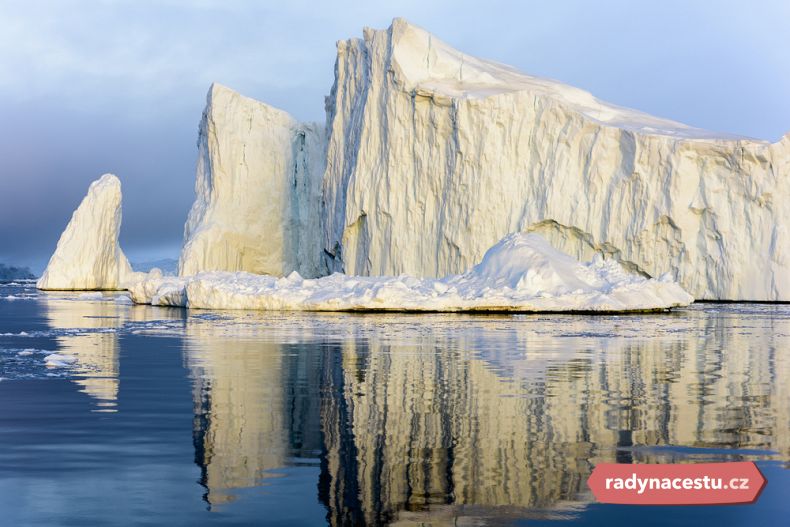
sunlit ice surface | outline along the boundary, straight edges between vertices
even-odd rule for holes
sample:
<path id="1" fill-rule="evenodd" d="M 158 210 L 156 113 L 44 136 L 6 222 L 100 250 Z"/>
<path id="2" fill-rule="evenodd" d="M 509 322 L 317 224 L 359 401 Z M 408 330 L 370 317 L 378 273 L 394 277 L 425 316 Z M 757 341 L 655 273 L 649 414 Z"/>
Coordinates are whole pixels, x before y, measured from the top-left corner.
<path id="1" fill-rule="evenodd" d="M 698 304 L 663 314 L 608 316 L 564 315 L 373 315 L 189 310 L 131 305 L 123 293 L 39 293 L 31 282 L 7 282 L 0 287 L 0 510 L 12 524 L 134 523 L 451 525 L 456 524 L 698 524 L 702 520 L 749 525 L 787 518 L 790 450 L 790 304 Z M 755 460 L 769 481 L 756 505 L 728 507 L 624 507 L 595 504 L 585 480 L 599 462 L 643 463 Z"/>

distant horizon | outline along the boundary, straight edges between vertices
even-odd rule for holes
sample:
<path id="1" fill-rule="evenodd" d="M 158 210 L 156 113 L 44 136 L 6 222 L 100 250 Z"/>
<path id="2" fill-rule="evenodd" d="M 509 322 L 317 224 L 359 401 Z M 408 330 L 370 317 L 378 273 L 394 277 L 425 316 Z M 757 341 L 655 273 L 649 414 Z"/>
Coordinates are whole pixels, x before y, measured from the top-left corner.
<path id="1" fill-rule="evenodd" d="M 790 36 L 780 28 L 790 16 L 790 4 L 768 1 L 745 7 L 727 3 L 687 5 L 673 1 L 659 6 L 635 6 L 622 2 L 603 2 L 593 7 L 577 1 L 555 6 L 514 7 L 494 1 L 486 11 L 475 10 L 471 1 L 429 6 L 414 2 L 341 9 L 296 2 L 275 12 L 248 2 L 171 2 L 157 8 L 142 8 L 131 2 L 106 2 L 93 9 L 78 10 L 57 2 L 34 1 L 24 6 L 0 6 L 0 117 L 7 124 L 0 151 L 6 161 L 0 198 L 0 263 L 28 267 L 40 275 L 64 227 L 92 181 L 107 171 L 119 175 L 124 187 L 124 217 L 120 243 L 132 262 L 178 257 L 186 215 L 193 200 L 197 128 L 209 85 L 215 81 L 302 119 L 323 122 L 323 97 L 331 89 L 336 41 L 361 35 L 362 26 L 386 27 L 395 16 L 405 18 L 466 53 L 511 65 L 527 74 L 554 79 L 584 89 L 602 100 L 702 128 L 776 141 L 790 131 L 790 60 Z"/>

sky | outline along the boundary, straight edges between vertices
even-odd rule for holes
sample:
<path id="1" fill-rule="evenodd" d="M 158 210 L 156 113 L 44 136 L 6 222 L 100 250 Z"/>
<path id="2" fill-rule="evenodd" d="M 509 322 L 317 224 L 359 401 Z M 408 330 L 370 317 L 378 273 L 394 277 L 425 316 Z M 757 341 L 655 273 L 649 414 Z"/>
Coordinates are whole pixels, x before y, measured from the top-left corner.
<path id="1" fill-rule="evenodd" d="M 637 1 L 407 1 L 259 2 L 235 0 L 0 0 L 0 262 L 43 269 L 72 213 L 94 179 L 107 172 L 118 174 L 123 184 L 123 222 L 120 243 L 132 262 L 177 257 L 188 210 L 193 200 L 197 129 L 209 85 L 215 81 L 285 110 L 301 120 L 324 121 L 324 99 L 332 85 L 336 41 L 361 35 L 363 27 L 386 28 L 394 17 L 404 17 L 464 52 L 515 66 L 528 74 L 553 78 L 589 91 L 603 100 L 708 129 L 776 141 L 790 129 L 790 3 L 785 0 L 740 2 L 688 0 Z"/>

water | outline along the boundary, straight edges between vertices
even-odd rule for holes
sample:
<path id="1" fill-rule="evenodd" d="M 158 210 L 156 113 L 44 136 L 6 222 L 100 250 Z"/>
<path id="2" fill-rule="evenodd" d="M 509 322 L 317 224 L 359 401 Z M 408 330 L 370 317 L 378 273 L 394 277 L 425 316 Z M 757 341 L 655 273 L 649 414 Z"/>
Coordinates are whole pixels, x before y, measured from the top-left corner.
<path id="1" fill-rule="evenodd" d="M 76 294 L 35 292 L 31 283 L 0 284 L 0 523 L 11 525 L 351 525 L 391 523 L 401 525 L 646 525 L 687 524 L 753 525 L 784 522 L 790 513 L 790 305 L 702 304 L 668 314 L 632 316 L 499 316 L 288 314 L 191 311 L 118 303 L 118 293 L 90 300 Z M 684 462 L 755 460 L 769 482 L 756 505 L 717 507 L 633 507 L 596 504 L 585 482 L 596 462 Z M 76 358 L 57 367 L 44 364 L 54 354 Z"/>

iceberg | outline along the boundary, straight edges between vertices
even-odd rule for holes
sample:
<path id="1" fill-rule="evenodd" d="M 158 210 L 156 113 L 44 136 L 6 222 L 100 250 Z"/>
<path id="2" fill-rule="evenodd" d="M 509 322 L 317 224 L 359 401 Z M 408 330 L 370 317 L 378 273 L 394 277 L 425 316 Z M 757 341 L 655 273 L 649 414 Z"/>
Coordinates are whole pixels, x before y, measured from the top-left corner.
<path id="1" fill-rule="evenodd" d="M 406 275 L 374 277 L 349 276 L 338 273 L 316 279 L 304 279 L 296 271 L 285 277 L 237 272 L 205 272 L 186 277 L 157 277 L 139 281 L 130 287 L 131 299 L 137 303 L 210 309 L 238 309 L 292 311 L 391 311 L 446 312 L 470 311 L 501 312 L 617 312 L 662 310 L 690 304 L 694 299 L 673 281 L 646 278 L 627 271 L 618 262 L 598 257 L 587 263 L 581 263 L 554 248 L 542 237 L 536 234 L 517 233 L 507 236 L 489 250 L 478 265 L 464 273 L 439 279 L 421 278 Z"/>
<path id="2" fill-rule="evenodd" d="M 433 277 L 461 272 L 481 258 L 488 248 L 509 232 L 536 232 L 579 260 L 599 253 L 637 272 L 654 277 L 668 273 L 698 299 L 790 301 L 790 206 L 790 133 L 777 143 L 713 133 L 602 102 L 586 92 L 555 81 L 522 74 L 511 67 L 463 54 L 429 33 L 399 18 L 386 30 L 365 29 L 363 38 L 338 42 L 334 85 L 327 100 L 328 147 L 323 187 L 324 204 L 323 253 L 328 270 L 363 275 L 411 275 Z"/>
<path id="3" fill-rule="evenodd" d="M 276 309 L 375 309 L 453 310 L 468 309 L 561 310 L 561 298 L 567 309 L 597 309 L 594 297 L 574 297 L 575 289 L 600 299 L 601 310 L 642 309 L 647 305 L 613 292 L 615 285 L 636 284 L 660 308 L 675 302 L 651 296 L 672 280 L 699 300 L 790 301 L 790 206 L 790 133 L 776 143 L 706 131 L 600 101 L 587 92 L 555 81 L 526 75 L 506 65 L 466 55 L 405 20 L 395 19 L 387 30 L 364 29 L 363 37 L 338 42 L 334 84 L 326 101 L 326 126 L 299 122 L 288 114 L 216 83 L 211 86 L 200 126 L 194 202 L 187 218 L 177 278 L 156 273 L 127 280 L 130 268 L 116 242 L 120 217 L 120 184 L 115 209 L 96 200 L 96 212 L 78 209 L 39 285 L 43 288 L 115 289 L 130 281 L 134 299 L 155 304 Z M 526 268 L 546 269 L 533 253 L 509 252 L 507 263 L 487 252 L 502 240 L 524 240 L 533 233 L 550 244 L 536 251 L 545 256 L 549 245 L 566 256 L 550 256 L 552 275 Z M 576 268 L 582 260 L 590 273 L 609 268 L 596 283 Z M 497 260 L 501 265 L 494 274 L 478 266 Z"/>
<path id="4" fill-rule="evenodd" d="M 179 263 L 179 275 L 190 275 L 205 271 L 246 271 L 255 273 L 281 275 L 296 271 L 306 276 L 318 276 L 321 244 L 320 209 L 324 156 L 324 128 L 315 124 L 298 122 L 285 112 L 241 95 L 215 82 L 210 89 L 199 131 L 196 197 L 185 226 L 184 243 Z"/>
<path id="5" fill-rule="evenodd" d="M 71 219 L 59 240 L 56 248 L 43 274 L 37 282 L 37 288 L 44 290 L 116 290 L 125 289 L 127 282 L 140 279 L 141 275 L 134 273 L 126 257 L 118 244 L 118 239 L 121 222 L 121 183 L 114 174 L 105 174 L 90 185 L 87 194 L 73 214 Z"/>

